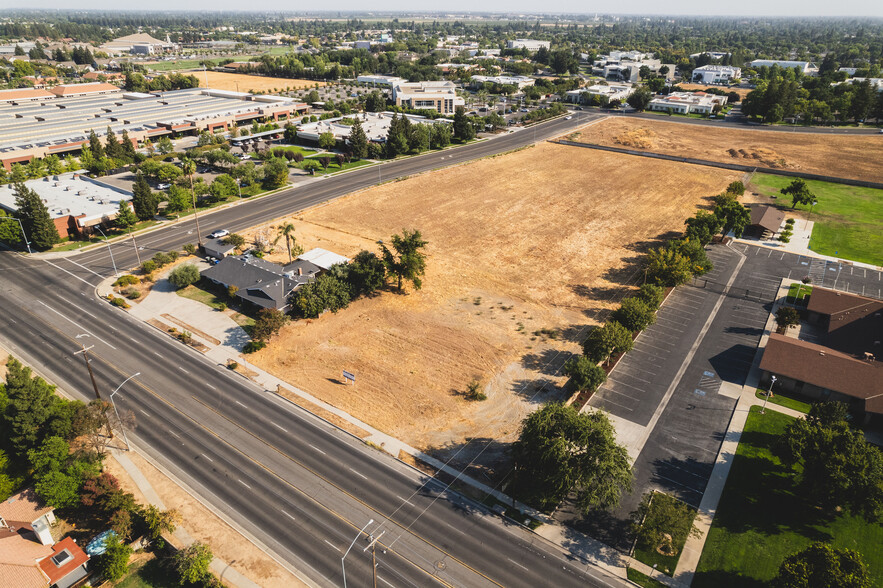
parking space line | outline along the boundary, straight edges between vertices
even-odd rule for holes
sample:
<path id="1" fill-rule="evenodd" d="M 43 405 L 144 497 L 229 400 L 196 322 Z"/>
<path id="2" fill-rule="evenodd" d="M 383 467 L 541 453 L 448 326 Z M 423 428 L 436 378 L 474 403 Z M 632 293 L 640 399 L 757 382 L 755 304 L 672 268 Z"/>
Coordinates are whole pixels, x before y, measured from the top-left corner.
<path id="1" fill-rule="evenodd" d="M 616 371 L 629 370 L 633 370 L 648 374 L 652 377 L 656 376 L 656 372 L 651 371 L 629 364 L 624 366 L 624 362 L 622 362 L 616 366 Z"/>
<path id="2" fill-rule="evenodd" d="M 656 329 L 664 329 L 674 331 L 678 333 L 682 333 L 686 330 L 680 329 L 676 327 L 663 324 L 657 321 L 652 327 L 647 327 L 649 332 L 651 328 Z"/>
<path id="3" fill-rule="evenodd" d="M 599 402 L 602 402 L 612 404 L 618 406 L 627 410 L 631 412 L 633 411 L 633 408 L 629 407 L 608 399 L 603 397 L 597 396 L 596 397 L 598 398 Z"/>
<path id="4" fill-rule="evenodd" d="M 657 322 L 660 321 L 667 321 L 676 324 L 680 326 L 685 326 L 690 323 L 689 322 L 685 322 L 677 321 L 673 319 L 666 316 L 661 316 L 657 315 Z"/>
<path id="5" fill-rule="evenodd" d="M 624 386 L 635 390 L 639 392 L 646 392 L 645 388 L 640 388 L 624 382 L 610 377 L 608 375 L 608 380 L 618 385 Z M 616 391 L 615 389 L 611 388 L 615 392 L 617 392 L 625 396 L 629 396 L 624 393 Z M 632 398 L 638 402 L 639 398 Z"/>
<path id="6" fill-rule="evenodd" d="M 605 389 L 609 392 L 615 394 L 622 396 L 637 403 L 640 402 L 640 399 L 625 393 L 621 391 L 616 389 L 613 385 L 619 383 L 611 380 L 611 384 L 607 384 Z M 640 391 L 643 392 L 643 390 Z"/>
<path id="7" fill-rule="evenodd" d="M 642 379 L 632 374 L 626 373 L 620 370 L 614 370 L 618 377 L 620 375 L 631 378 L 647 384 L 653 384 L 648 380 Z M 618 381 L 614 379 L 608 376 L 608 380 Z"/>
<path id="8" fill-rule="evenodd" d="M 666 353 L 667 354 L 668 354 L 672 351 L 671 350 L 652 345 L 652 344 L 646 342 L 646 341 L 642 340 L 640 344 L 642 346 L 649 347 Z M 664 328 L 666 327 L 661 327 Z"/>
<path id="9" fill-rule="evenodd" d="M 702 491 L 693 488 L 680 482 L 674 480 L 665 476 L 660 475 L 659 473 L 655 473 L 654 475 L 659 478 L 670 482 L 685 489 L 690 492 L 700 495 L 702 494 Z"/>

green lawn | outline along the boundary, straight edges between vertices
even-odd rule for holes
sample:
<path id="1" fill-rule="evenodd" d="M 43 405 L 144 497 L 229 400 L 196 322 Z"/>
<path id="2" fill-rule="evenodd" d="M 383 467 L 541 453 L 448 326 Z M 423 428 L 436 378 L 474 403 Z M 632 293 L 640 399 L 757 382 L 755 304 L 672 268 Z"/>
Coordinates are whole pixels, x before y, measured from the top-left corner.
<path id="1" fill-rule="evenodd" d="M 677 533 L 669 531 L 672 536 L 672 542 L 677 554 L 670 556 L 661 554 L 653 547 L 644 546 L 640 540 L 634 551 L 635 559 L 652 567 L 656 564 L 656 569 L 670 576 L 673 575 L 687 538 L 686 534 L 695 519 L 696 509 L 688 507 L 682 519 L 685 526 L 684 533 Z M 657 507 L 667 501 L 671 504 L 681 503 L 675 498 L 658 492 L 653 494 L 653 498 L 648 515 L 648 519 L 652 517 Z"/>
<path id="2" fill-rule="evenodd" d="M 275 146 L 270 149 L 270 151 L 289 151 L 293 153 L 299 153 L 305 157 L 313 156 L 317 154 L 317 149 L 308 149 L 304 147 L 295 145 L 287 145 L 285 146 Z"/>
<path id="3" fill-rule="evenodd" d="M 155 71 L 168 71 L 201 68 L 201 60 L 180 60 L 178 61 L 163 61 L 158 63 L 146 65 L 148 68 Z M 216 63 L 217 60 L 213 60 L 212 63 Z"/>
<path id="4" fill-rule="evenodd" d="M 328 167 L 327 171 L 320 169 L 316 171 L 316 175 L 325 175 L 347 170 L 370 164 L 374 162 L 364 159 L 351 161 L 348 163 L 344 163 L 340 168 L 338 165 L 333 155 L 329 155 L 331 162 Z M 313 155 L 315 156 L 308 157 L 305 159 L 317 159 L 323 155 Z"/>
<path id="5" fill-rule="evenodd" d="M 174 588 L 180 586 L 180 582 L 177 574 L 163 566 L 159 559 L 150 559 L 145 562 L 131 566 L 129 572 L 125 577 L 115 584 L 115 588 Z"/>
<path id="6" fill-rule="evenodd" d="M 819 202 L 813 209 L 812 218 L 815 222 L 810 241 L 810 248 L 818 253 L 883 266 L 883 233 L 879 229 L 883 224 L 883 190 L 810 180 L 805 181 Z M 793 178 L 763 174 L 756 174 L 750 183 L 757 193 L 768 195 L 778 194 L 780 189 L 789 185 Z M 789 198 L 779 195 L 784 200 L 779 204 L 789 210 L 791 206 Z M 799 228 L 803 221 L 796 221 Z M 801 209 L 806 210 L 806 205 L 801 205 Z"/>
<path id="7" fill-rule="evenodd" d="M 197 284 L 193 284 L 182 289 L 177 290 L 176 295 L 205 304 L 215 309 L 220 309 L 222 303 L 226 305 L 228 301 L 225 297 L 221 297 Z"/>
<path id="8" fill-rule="evenodd" d="M 883 523 L 870 524 L 861 518 L 833 512 L 823 512 L 804 499 L 793 483 L 794 473 L 774 456 L 771 449 L 793 418 L 769 409 L 762 416 L 755 405 L 751 410 L 714 520 L 692 585 L 696 588 L 762 588 L 773 578 L 785 557 L 803 549 L 815 541 L 826 541 L 838 548 L 849 548 L 860 552 L 869 569 L 873 586 L 883 586 L 883 560 L 880 556 L 880 547 L 883 543 Z"/>
<path id="9" fill-rule="evenodd" d="M 769 398 L 768 403 L 778 405 L 805 413 L 808 413 L 812 403 L 807 399 L 805 401 L 792 396 L 787 396 L 774 390 L 774 395 Z M 756 389 L 756 398 L 763 400 L 766 396 L 768 391 L 761 389 Z"/>
<path id="10" fill-rule="evenodd" d="M 657 580 L 646 575 L 641 572 L 631 568 L 627 568 L 627 576 L 629 580 L 645 588 L 666 588 L 666 585 Z"/>
<path id="11" fill-rule="evenodd" d="M 802 305 L 806 305 L 808 297 L 811 295 L 813 287 L 802 283 L 794 283 L 789 286 L 787 298 L 788 302 L 793 303 L 798 302 Z"/>

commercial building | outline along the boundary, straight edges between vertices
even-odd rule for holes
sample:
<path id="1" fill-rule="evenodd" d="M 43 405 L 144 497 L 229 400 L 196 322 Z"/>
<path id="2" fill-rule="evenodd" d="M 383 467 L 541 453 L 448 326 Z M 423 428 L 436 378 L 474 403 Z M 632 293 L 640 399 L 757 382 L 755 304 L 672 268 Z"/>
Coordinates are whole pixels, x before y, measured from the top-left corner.
<path id="1" fill-rule="evenodd" d="M 702 114 L 711 114 L 714 110 L 715 106 L 726 104 L 727 97 L 713 95 L 702 92 L 691 93 L 687 92 L 674 92 L 669 95 L 653 99 L 649 106 L 650 110 L 669 112 L 681 114 L 687 114 L 691 113 Z"/>
<path id="2" fill-rule="evenodd" d="M 534 85 L 536 79 L 526 76 L 491 76 L 475 75 L 471 77 L 472 85 L 479 85 L 485 83 L 489 83 L 501 85 L 511 85 L 515 86 L 519 89 Z"/>
<path id="3" fill-rule="evenodd" d="M 150 35 L 145 33 L 139 33 L 118 38 L 101 45 L 101 49 L 109 53 L 118 54 L 125 53 L 149 55 L 172 52 L 177 51 L 180 47 L 176 44 L 171 42 L 168 37 L 165 41 L 154 38 Z"/>
<path id="4" fill-rule="evenodd" d="M 608 102 L 615 100 L 625 101 L 632 90 L 630 86 L 622 85 L 595 85 L 584 88 L 575 90 L 566 91 L 566 101 L 577 103 L 584 102 L 587 95 L 590 97 L 597 96 L 600 98 L 605 97 Z"/>
<path id="5" fill-rule="evenodd" d="M 130 201 L 132 197 L 131 192 L 89 178 L 78 173 L 68 173 L 25 182 L 25 186 L 37 193 L 45 205 L 61 237 L 72 237 L 91 232 L 92 227 L 115 219 L 119 210 L 120 201 Z M 16 212 L 15 191 L 13 184 L 0 185 L 0 208 L 10 212 Z"/>
<path id="6" fill-rule="evenodd" d="M 453 114 L 457 106 L 465 106 L 465 100 L 456 94 L 456 85 L 450 81 L 427 81 L 423 82 L 401 82 L 392 86 L 392 97 L 396 106 L 414 109 L 425 109 L 434 110 L 441 114 Z"/>
<path id="7" fill-rule="evenodd" d="M 377 75 L 362 75 L 357 77 L 357 82 L 362 83 L 391 87 L 397 84 L 406 82 L 407 81 L 403 78 L 393 76 Z"/>
<path id="8" fill-rule="evenodd" d="M 883 365 L 879 360 L 883 351 L 882 337 L 883 329 L 883 302 L 849 293 L 814 287 L 807 303 L 807 330 L 812 340 L 773 333 L 765 347 L 760 365 L 763 386 L 768 389 L 773 375 L 777 378 L 774 391 L 788 391 L 819 400 L 836 400 L 848 403 L 853 413 L 863 417 L 866 422 L 873 421 L 883 425 Z"/>
<path id="9" fill-rule="evenodd" d="M 507 48 L 512 49 L 520 49 L 524 48 L 530 51 L 536 51 L 542 48 L 550 49 L 551 42 L 547 41 L 543 41 L 528 39 L 517 39 L 513 40 L 507 41 Z"/>
<path id="10" fill-rule="evenodd" d="M 0 90 L 0 161 L 8 169 L 16 162 L 22 163 L 49 155 L 79 151 L 93 129 L 102 138 L 109 126 L 118 136 L 125 129 L 132 140 L 141 141 L 167 135 L 222 130 L 253 120 L 280 120 L 308 111 L 307 105 L 286 97 L 252 94 L 209 89 L 193 89 L 164 92 L 143 93 L 123 92 L 111 84 L 96 83 L 54 87 L 52 91 L 32 90 L 23 95 L 15 94 L 21 90 L 9 91 L 7 99 Z"/>
<path id="11" fill-rule="evenodd" d="M 785 69 L 792 69 L 796 68 L 804 74 L 807 75 L 811 75 L 818 72 L 818 68 L 814 63 L 802 61 L 776 60 L 771 60 L 757 59 L 750 62 L 750 67 L 756 69 L 762 67 L 771 67 L 775 65 Z"/>
<path id="12" fill-rule="evenodd" d="M 297 136 L 304 140 L 318 142 L 319 136 L 324 133 L 331 132 L 337 140 L 346 140 L 351 131 L 351 125 L 346 123 L 357 117 L 369 141 L 381 143 L 386 141 L 393 113 L 389 112 L 380 113 L 366 113 L 322 120 L 316 122 L 297 125 Z M 435 121 L 421 116 L 404 114 L 397 115 L 406 118 L 413 124 L 431 124 L 435 122 L 450 123 L 450 120 L 442 119 Z"/>
<path id="13" fill-rule="evenodd" d="M 692 75 L 692 81 L 697 83 L 712 84 L 726 84 L 735 79 L 741 78 L 741 68 L 732 66 L 716 65 L 705 65 L 694 69 Z"/>

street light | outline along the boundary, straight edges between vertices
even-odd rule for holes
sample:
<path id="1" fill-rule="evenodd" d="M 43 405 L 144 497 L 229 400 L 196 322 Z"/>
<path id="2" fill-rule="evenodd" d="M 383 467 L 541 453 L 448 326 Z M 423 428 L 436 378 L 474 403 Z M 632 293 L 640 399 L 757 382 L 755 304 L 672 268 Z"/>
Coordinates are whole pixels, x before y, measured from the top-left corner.
<path id="1" fill-rule="evenodd" d="M 813 200 L 811 204 L 811 210 L 805 223 L 805 230 L 807 229 L 809 220 L 811 217 L 813 210 L 814 206 L 817 204 L 817 200 Z"/>
<path id="2" fill-rule="evenodd" d="M 772 394 L 772 389 L 777 380 L 776 376 L 772 374 L 771 378 L 771 382 L 766 395 L 764 401 L 761 412 L 761 414 L 764 414 L 766 405 L 769 398 Z"/>
<path id="3" fill-rule="evenodd" d="M 110 256 L 114 269 L 115 277 L 119 277 L 119 274 L 117 270 L 112 252 L 112 248 L 109 244 L 108 239 L 105 233 L 101 229 L 99 225 L 95 225 L 95 228 L 101 233 L 104 238 L 109 251 Z"/>
<path id="4" fill-rule="evenodd" d="M 122 422 L 119 415 L 117 408 L 113 399 L 113 396 L 120 390 L 123 385 L 131 379 L 141 374 L 138 372 L 129 377 L 125 380 L 113 391 L 109 397 L 112 404 L 114 408 L 117 419 L 120 424 L 120 428 L 123 434 L 124 439 L 126 443 L 126 450 L 129 451 L 130 447 L 125 430 L 125 427 Z"/>
<path id="5" fill-rule="evenodd" d="M 366 525 L 362 528 L 353 540 L 346 552 L 341 559 L 342 570 L 343 576 L 343 587 L 346 588 L 346 583 L 345 564 L 344 560 L 360 536 L 364 533 L 366 528 L 374 522 L 371 518 Z"/>
<path id="6" fill-rule="evenodd" d="M 30 247 L 30 243 L 28 240 L 22 224 L 21 219 L 15 217 L 18 222 L 20 226 L 23 236 L 29 254 L 32 254 L 32 251 Z"/>
<path id="7" fill-rule="evenodd" d="M 240 201 L 241 201 L 242 197 L 241 190 L 241 179 L 236 179 L 237 186 L 238 190 L 238 193 Z"/>

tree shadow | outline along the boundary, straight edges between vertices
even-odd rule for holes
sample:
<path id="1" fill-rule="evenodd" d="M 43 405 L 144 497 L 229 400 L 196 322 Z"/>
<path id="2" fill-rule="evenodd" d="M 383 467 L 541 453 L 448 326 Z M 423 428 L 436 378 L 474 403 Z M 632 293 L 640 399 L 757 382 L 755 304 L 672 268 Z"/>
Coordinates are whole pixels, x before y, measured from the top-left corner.
<path id="1" fill-rule="evenodd" d="M 631 519 L 625 511 L 620 512 L 619 508 L 613 510 L 593 509 L 585 514 L 569 496 L 559 506 L 554 515 L 554 519 L 564 524 L 565 528 L 570 528 L 579 533 L 586 535 L 601 542 L 622 553 L 629 553 L 634 537 L 631 525 Z"/>
<path id="2" fill-rule="evenodd" d="M 744 358 L 749 357 L 752 361 L 757 348 L 742 344 L 737 344 L 710 358 L 709 362 L 712 366 L 720 379 L 724 381 L 743 384 L 749 370 L 750 365 L 744 364 Z"/>
<path id="3" fill-rule="evenodd" d="M 750 327 L 737 327 L 729 326 L 724 329 L 725 333 L 742 334 L 760 337 L 763 333 L 764 328 Z"/>
<path id="4" fill-rule="evenodd" d="M 619 267 L 608 268 L 601 276 L 605 281 L 622 286 L 636 285 L 638 283 L 639 275 L 642 275 L 643 264 L 645 259 L 644 255 L 638 255 L 630 257 L 624 257 L 619 261 L 623 264 Z"/>
<path id="5" fill-rule="evenodd" d="M 510 387 L 512 393 L 533 404 L 539 405 L 554 400 L 565 400 L 568 394 L 566 390 L 551 379 L 542 377 L 534 379 L 521 379 L 513 381 Z"/>
<path id="6" fill-rule="evenodd" d="M 700 502 L 714 465 L 714 462 L 702 462 L 694 458 L 680 459 L 671 457 L 666 459 L 658 459 L 653 461 L 650 482 L 659 487 L 662 491 L 675 497 L 694 508 L 698 508 Z"/>
<path id="7" fill-rule="evenodd" d="M 560 329 L 560 337 L 565 340 L 571 342 L 576 343 L 581 345 L 585 340 L 588 335 L 596 326 L 586 324 L 578 325 L 576 324 Z"/>
<path id="8" fill-rule="evenodd" d="M 504 480 L 509 474 L 513 465 L 510 451 L 511 443 L 500 441 L 496 439 L 485 437 L 466 438 L 463 442 L 449 444 L 439 447 L 434 447 L 427 449 L 426 453 L 446 463 L 452 467 L 481 482 L 493 486 Z M 440 473 L 435 477 L 444 476 L 448 474 Z"/>
<path id="9" fill-rule="evenodd" d="M 710 571 L 697 571 L 694 576 L 691 585 L 694 588 L 767 588 L 769 584 L 758 579 L 745 576 L 739 573 L 720 570 L 712 570 Z"/>
<path id="10" fill-rule="evenodd" d="M 521 365 L 526 369 L 533 370 L 545 375 L 559 375 L 564 365 L 574 354 L 562 351 L 552 348 L 547 348 L 535 353 L 530 353 L 523 355 L 520 361 Z"/>
<path id="11" fill-rule="evenodd" d="M 640 241 L 637 241 L 624 245 L 627 250 L 644 254 L 648 252 L 652 248 L 661 245 L 667 241 L 683 237 L 683 231 L 666 231 L 668 232 L 661 233 L 654 238 Z"/>

